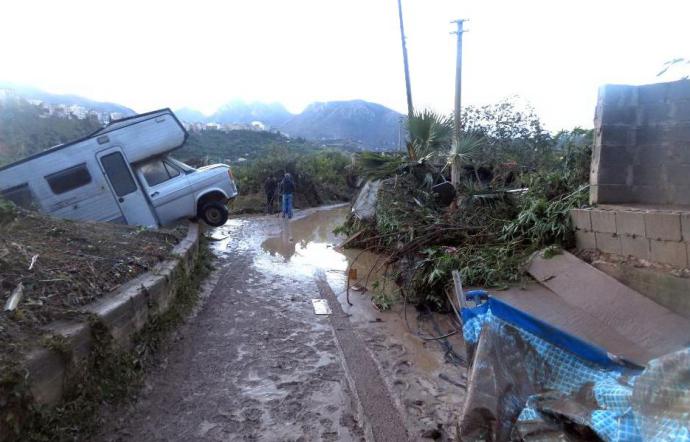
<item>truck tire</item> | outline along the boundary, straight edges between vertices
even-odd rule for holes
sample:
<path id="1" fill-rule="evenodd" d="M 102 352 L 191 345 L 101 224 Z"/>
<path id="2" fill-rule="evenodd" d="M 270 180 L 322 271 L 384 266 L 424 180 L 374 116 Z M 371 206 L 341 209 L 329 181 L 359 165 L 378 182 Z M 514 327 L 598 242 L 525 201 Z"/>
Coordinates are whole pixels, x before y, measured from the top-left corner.
<path id="1" fill-rule="evenodd" d="M 216 201 L 212 201 L 207 203 L 203 206 L 199 215 L 207 225 L 214 227 L 218 227 L 223 225 L 227 222 L 228 218 L 228 210 L 226 206 L 220 202 Z"/>

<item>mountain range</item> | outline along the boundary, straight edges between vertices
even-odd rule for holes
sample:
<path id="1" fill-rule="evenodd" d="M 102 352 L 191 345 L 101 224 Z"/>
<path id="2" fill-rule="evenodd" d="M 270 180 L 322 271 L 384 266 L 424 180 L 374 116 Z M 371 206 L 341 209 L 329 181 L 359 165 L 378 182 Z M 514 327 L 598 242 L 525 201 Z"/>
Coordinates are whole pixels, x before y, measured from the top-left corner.
<path id="1" fill-rule="evenodd" d="M 18 96 L 28 100 L 39 100 L 52 105 L 80 105 L 87 109 L 100 112 L 119 113 L 125 116 L 136 115 L 135 111 L 125 106 L 114 103 L 97 101 L 75 95 L 67 94 L 52 94 L 31 86 L 24 85 L 6 82 L 0 82 L 0 90 L 6 89 L 11 91 Z"/>
<path id="2" fill-rule="evenodd" d="M 380 150 L 390 149 L 398 146 L 401 120 L 401 114 L 382 105 L 362 100 L 316 102 L 309 105 L 300 114 L 291 114 L 281 103 L 266 103 L 256 102 L 248 103 L 238 100 L 234 100 L 221 107 L 214 114 L 207 116 L 196 110 L 188 108 L 179 109 L 174 112 L 182 120 L 189 123 L 218 123 L 222 124 L 241 123 L 246 124 L 259 121 L 292 137 L 300 137 L 323 142 L 345 144 L 356 147 Z"/>
<path id="3" fill-rule="evenodd" d="M 258 121 L 291 137 L 299 137 L 325 144 L 342 146 L 352 149 L 386 150 L 398 148 L 402 114 L 382 105 L 362 100 L 316 102 L 309 105 L 300 114 L 292 114 L 280 103 L 245 102 L 240 100 L 233 100 L 222 106 L 213 115 L 207 116 L 197 110 L 187 107 L 175 110 L 176 115 L 183 121 L 190 123 L 248 124 Z M 135 111 L 120 104 L 96 101 L 74 95 L 50 94 L 34 87 L 0 82 L 0 90 L 9 89 L 15 94 L 29 100 L 40 100 L 48 104 L 79 105 L 87 109 L 103 112 L 116 112 L 126 116 L 135 115 Z"/>

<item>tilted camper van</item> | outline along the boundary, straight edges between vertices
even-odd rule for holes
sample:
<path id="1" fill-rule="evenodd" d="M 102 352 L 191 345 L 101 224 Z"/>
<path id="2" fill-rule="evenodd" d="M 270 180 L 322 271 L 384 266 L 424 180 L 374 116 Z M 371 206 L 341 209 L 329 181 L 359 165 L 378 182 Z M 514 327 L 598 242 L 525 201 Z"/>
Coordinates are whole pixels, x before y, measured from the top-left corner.
<path id="1" fill-rule="evenodd" d="M 54 147 L 0 168 L 0 195 L 20 206 L 35 209 L 57 217 L 79 220 L 92 220 L 155 227 L 168 224 L 178 219 L 199 217 L 212 227 L 224 224 L 228 217 L 227 203 L 238 195 L 229 165 L 214 165 L 196 169 L 170 157 L 169 153 L 183 146 L 189 135 L 176 117 L 168 108 L 115 121 L 87 137 Z"/>

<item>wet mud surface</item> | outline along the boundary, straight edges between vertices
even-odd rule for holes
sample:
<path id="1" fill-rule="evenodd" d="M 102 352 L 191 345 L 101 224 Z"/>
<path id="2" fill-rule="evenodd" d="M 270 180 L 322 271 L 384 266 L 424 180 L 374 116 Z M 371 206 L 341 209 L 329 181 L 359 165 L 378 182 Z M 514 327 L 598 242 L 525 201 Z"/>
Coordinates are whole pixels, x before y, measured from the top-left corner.
<path id="1" fill-rule="evenodd" d="M 345 302 L 345 273 L 349 258 L 334 248 L 338 241 L 331 231 L 345 218 L 347 207 L 302 212 L 289 223 L 274 217 L 238 218 L 213 232 L 218 269 L 208 282 L 199 310 L 171 337 L 156 366 L 147 377 L 146 386 L 130 404 L 103 411 L 103 421 L 108 422 L 94 440 L 108 441 L 217 440 L 353 441 L 374 439 L 370 420 L 379 417 L 367 416 L 338 339 L 333 316 L 314 315 L 311 299 L 322 297 L 318 284 L 326 283 L 342 309 L 333 309 L 339 320 L 349 320 L 353 338 L 375 365 L 390 400 L 391 413 L 400 418 L 411 441 L 429 437 L 452 441 L 464 396 L 464 368 L 444 361 L 444 348 L 436 341 L 425 342 L 406 329 L 400 311 L 377 313 L 366 293 L 351 294 L 352 307 Z M 408 311 L 408 321 L 415 332 L 421 326 L 427 335 L 435 332 Z M 450 343 L 461 353 L 462 343 L 454 335 Z M 376 440 L 389 440 L 384 435 L 376 434 Z M 441 328 L 451 326 L 439 320 Z"/>

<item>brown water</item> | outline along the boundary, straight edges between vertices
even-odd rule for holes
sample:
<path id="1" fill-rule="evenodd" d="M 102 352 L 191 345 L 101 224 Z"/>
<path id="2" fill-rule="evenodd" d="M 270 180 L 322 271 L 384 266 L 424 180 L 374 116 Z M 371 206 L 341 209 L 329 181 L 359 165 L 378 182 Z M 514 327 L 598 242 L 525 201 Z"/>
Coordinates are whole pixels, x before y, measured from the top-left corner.
<path id="1" fill-rule="evenodd" d="M 258 271 L 313 280 L 316 271 L 324 272 L 344 311 L 360 334 L 366 336 L 369 348 L 375 355 L 382 371 L 410 421 L 410 426 L 425 429 L 440 423 L 449 431 L 448 426 L 456 422 L 464 397 L 464 390 L 441 379 L 440 375 L 462 383 L 465 369 L 449 363 L 444 358 L 445 349 L 439 342 L 422 339 L 438 334 L 427 317 L 422 319 L 414 306 L 404 306 L 400 299 L 387 311 L 379 311 L 372 301 L 372 288 L 376 280 L 383 287 L 383 256 L 354 249 L 340 250 L 337 245 L 346 238 L 334 234 L 333 230 L 344 222 L 349 212 L 349 206 L 338 206 L 307 211 L 291 221 L 277 219 L 273 230 L 261 242 L 260 247 L 265 252 L 254 259 L 254 266 Z M 443 334 L 456 330 L 456 326 L 448 315 L 433 314 Z M 347 270 L 351 265 L 357 272 L 357 279 L 349 282 L 351 287 L 366 287 L 364 291 L 350 290 L 347 302 Z M 447 340 L 459 355 L 464 355 L 464 343 L 458 333 Z M 394 298 L 397 292 L 389 281 L 385 291 Z"/>

